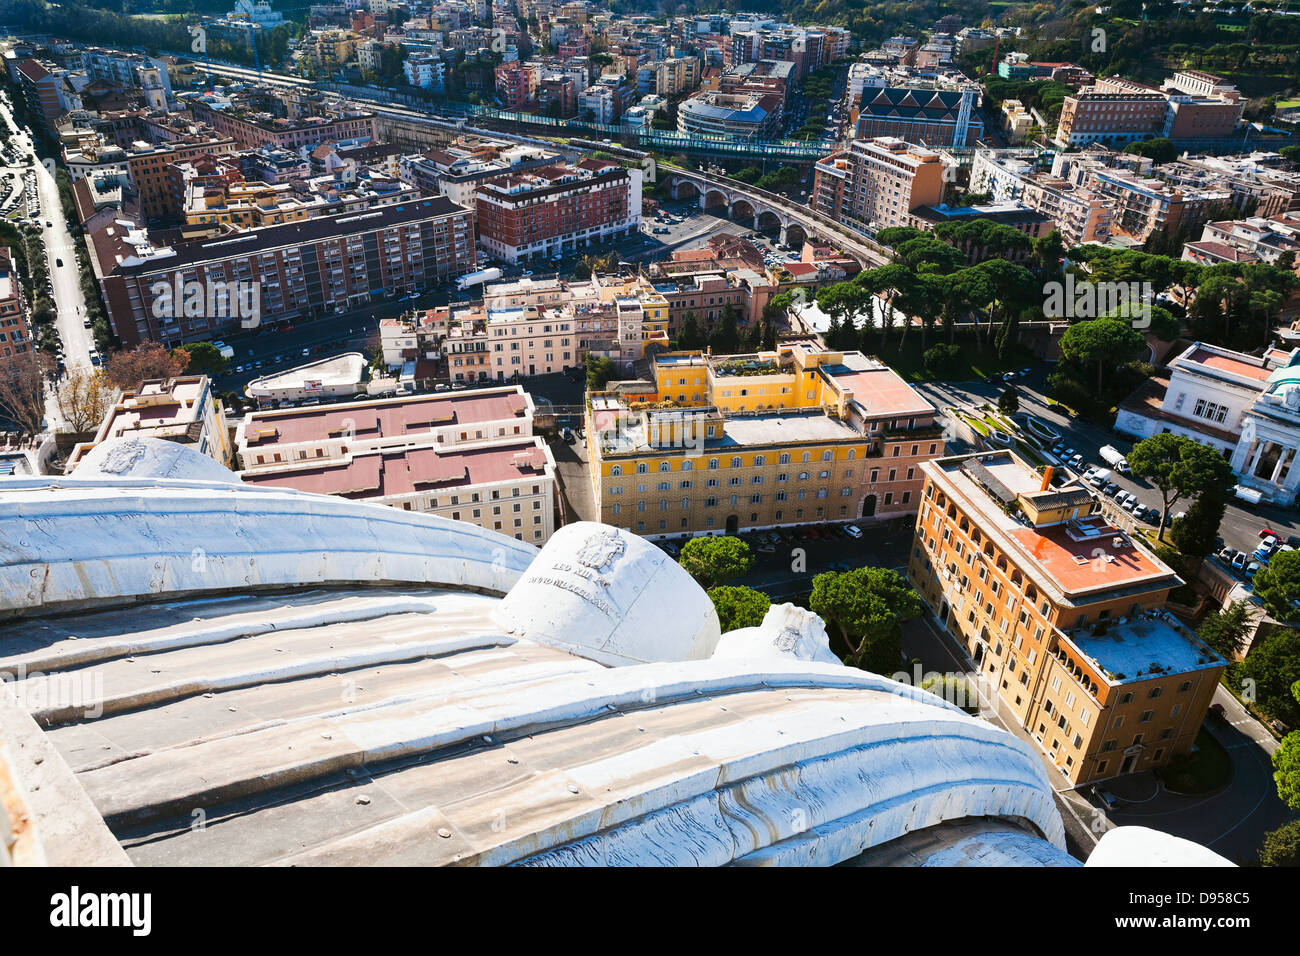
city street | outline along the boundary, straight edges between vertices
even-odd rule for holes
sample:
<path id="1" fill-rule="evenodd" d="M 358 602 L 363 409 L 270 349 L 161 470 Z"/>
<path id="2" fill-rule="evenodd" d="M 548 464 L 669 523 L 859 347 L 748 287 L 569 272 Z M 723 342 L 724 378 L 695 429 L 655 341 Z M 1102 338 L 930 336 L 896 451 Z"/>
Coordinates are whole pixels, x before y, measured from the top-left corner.
<path id="1" fill-rule="evenodd" d="M 20 129 L 12 140 L 34 170 L 40 204 L 39 220 L 46 251 L 56 313 L 56 323 L 64 349 L 64 364 L 68 369 L 90 366 L 90 350 L 93 346 L 93 332 L 83 326 L 85 302 L 82 294 L 74 243 L 64 216 L 55 179 L 44 165 L 37 160 L 28 131 L 17 123 L 5 101 L 0 100 L 0 109 L 7 124 Z"/>

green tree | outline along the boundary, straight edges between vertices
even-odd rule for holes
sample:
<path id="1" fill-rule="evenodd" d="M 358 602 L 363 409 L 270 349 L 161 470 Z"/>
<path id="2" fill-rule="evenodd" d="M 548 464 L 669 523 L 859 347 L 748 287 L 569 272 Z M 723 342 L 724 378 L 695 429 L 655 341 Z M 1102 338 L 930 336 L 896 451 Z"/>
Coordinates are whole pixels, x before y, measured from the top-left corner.
<path id="1" fill-rule="evenodd" d="M 703 536 L 690 539 L 683 547 L 679 559 L 680 564 L 704 589 L 712 588 L 745 574 L 752 566 L 753 560 L 748 543 L 739 538 L 732 536 Z"/>
<path id="2" fill-rule="evenodd" d="M 926 373 L 933 379 L 944 379 L 951 378 L 956 375 L 961 366 L 963 351 L 962 347 L 952 344 L 938 344 L 925 351 L 922 356 L 923 363 Z"/>
<path id="3" fill-rule="evenodd" d="M 1282 628 L 1263 640 L 1256 639 L 1244 661 L 1230 666 L 1229 681 L 1238 687 L 1244 680 L 1253 691 L 1255 705 L 1271 718 L 1279 720 L 1291 727 L 1300 727 L 1300 705 L 1292 691 L 1292 686 L 1300 677 L 1300 631 Z"/>
<path id="4" fill-rule="evenodd" d="M 846 572 L 826 572 L 815 576 L 809 606 L 827 622 L 836 626 L 848 649 L 845 663 L 877 673 L 889 674 L 895 671 L 901 658 L 901 622 L 921 614 L 921 603 L 918 596 L 897 572 L 884 568 L 860 568 Z"/>
<path id="5" fill-rule="evenodd" d="M 1041 275 L 1045 277 L 1058 273 L 1066 251 L 1065 243 L 1060 231 L 1054 228 L 1046 234 L 1032 241 L 1033 256 Z"/>
<path id="6" fill-rule="evenodd" d="M 998 402 L 998 406 L 1001 411 L 1006 414 L 1012 414 L 1018 412 L 1019 408 L 1019 399 L 1018 392 L 1014 386 L 1008 386 L 999 397 Z"/>
<path id="7" fill-rule="evenodd" d="M 1258 856 L 1263 867 L 1300 867 L 1300 819 L 1288 823 L 1266 834 Z M 1284 149 L 1300 149 L 1300 147 L 1284 147 Z"/>
<path id="8" fill-rule="evenodd" d="M 1147 350 L 1140 334 L 1128 323 L 1113 319 L 1102 318 L 1078 322 L 1070 326 L 1061 338 L 1060 349 L 1063 360 L 1082 366 L 1095 365 L 1097 373 L 1096 385 L 1099 396 L 1104 392 L 1105 374 L 1107 370 L 1137 359 Z"/>
<path id="9" fill-rule="evenodd" d="M 1300 551 L 1284 551 L 1275 555 L 1268 565 L 1255 574 L 1254 592 L 1264 603 L 1270 614 L 1279 621 L 1300 621 L 1300 610 L 1292 603 L 1300 598 Z"/>
<path id="10" fill-rule="evenodd" d="M 1233 601 L 1226 607 L 1207 616 L 1198 630 L 1198 635 L 1204 643 L 1225 659 L 1231 660 L 1241 654 L 1245 647 L 1253 625 L 1253 617 L 1250 604 L 1245 601 Z"/>
<path id="11" fill-rule="evenodd" d="M 1174 161 L 1178 155 L 1178 148 L 1171 140 L 1161 137 L 1130 144 L 1122 152 L 1134 154 L 1152 159 L 1157 166 Z"/>
<path id="12" fill-rule="evenodd" d="M 699 349 L 705 342 L 699 328 L 698 319 L 694 311 L 689 310 L 683 315 L 678 334 L 677 347 L 682 350 Z"/>
<path id="13" fill-rule="evenodd" d="M 1273 774 L 1280 799 L 1292 809 L 1300 810 L 1300 731 L 1293 731 L 1284 738 L 1279 747 L 1272 755 Z"/>
<path id="14" fill-rule="evenodd" d="M 1151 480 L 1160 492 L 1164 506 L 1157 536 L 1162 540 L 1169 513 L 1174 503 L 1185 497 L 1193 497 L 1206 493 L 1225 499 L 1233 483 L 1231 465 L 1214 449 L 1197 443 L 1185 436 L 1162 433 L 1137 443 L 1126 457 L 1133 474 Z"/>
<path id="15" fill-rule="evenodd" d="M 612 359 L 606 356 L 598 356 L 589 352 L 586 357 L 586 383 L 588 391 L 598 391 L 604 388 L 608 381 L 615 377 L 617 372 L 615 364 Z"/>
<path id="16" fill-rule="evenodd" d="M 718 327 L 711 333 L 709 343 L 714 353 L 719 354 L 732 354 L 736 352 L 740 344 L 740 335 L 738 327 L 738 310 L 732 303 L 727 303 L 722 309 Z"/>
<path id="17" fill-rule="evenodd" d="M 722 633 L 741 628 L 759 626 L 771 605 L 770 599 L 763 593 L 748 587 L 738 586 L 718 586 L 712 588 L 707 592 L 718 614 Z"/>
<path id="18" fill-rule="evenodd" d="M 218 348 L 212 344 L 207 342 L 185 343 L 178 348 L 189 353 L 189 359 L 186 368 L 187 372 L 203 374 L 214 376 L 222 374 L 225 370 L 227 363 L 226 358 L 222 356 Z"/>
<path id="19" fill-rule="evenodd" d="M 1226 509 L 1226 501 L 1221 494 L 1206 493 L 1199 496 L 1187 510 L 1184 516 L 1174 521 L 1171 530 L 1171 537 L 1175 545 L 1183 554 L 1198 558 L 1204 558 L 1216 550 L 1219 528 Z"/>

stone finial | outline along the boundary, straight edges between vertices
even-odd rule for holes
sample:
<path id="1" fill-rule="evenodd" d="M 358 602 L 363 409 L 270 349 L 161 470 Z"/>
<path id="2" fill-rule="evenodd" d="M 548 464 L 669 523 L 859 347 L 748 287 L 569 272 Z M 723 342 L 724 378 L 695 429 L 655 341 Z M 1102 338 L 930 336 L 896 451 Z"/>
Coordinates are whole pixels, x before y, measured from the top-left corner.
<path id="1" fill-rule="evenodd" d="M 790 603 L 771 606 L 759 627 L 743 628 L 724 634 L 713 656 L 717 658 L 740 657 L 751 659 L 777 657 L 825 663 L 841 663 L 831 650 L 825 624 L 817 614 Z"/>

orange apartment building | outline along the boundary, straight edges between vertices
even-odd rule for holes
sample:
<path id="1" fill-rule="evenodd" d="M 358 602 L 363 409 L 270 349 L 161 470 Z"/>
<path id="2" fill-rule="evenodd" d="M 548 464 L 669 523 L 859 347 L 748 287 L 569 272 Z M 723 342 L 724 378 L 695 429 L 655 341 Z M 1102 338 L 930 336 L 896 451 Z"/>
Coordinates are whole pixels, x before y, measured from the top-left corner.
<path id="1" fill-rule="evenodd" d="M 973 657 L 983 683 L 1072 784 L 1080 785 L 1161 766 L 1191 749 L 1226 663 L 1163 609 L 1171 589 L 1183 583 L 1171 568 L 1094 512 L 1094 498 L 1081 486 L 1051 487 L 1049 480 L 1008 450 L 923 462 L 925 483 L 908 570 L 912 584 L 947 629 Z"/>

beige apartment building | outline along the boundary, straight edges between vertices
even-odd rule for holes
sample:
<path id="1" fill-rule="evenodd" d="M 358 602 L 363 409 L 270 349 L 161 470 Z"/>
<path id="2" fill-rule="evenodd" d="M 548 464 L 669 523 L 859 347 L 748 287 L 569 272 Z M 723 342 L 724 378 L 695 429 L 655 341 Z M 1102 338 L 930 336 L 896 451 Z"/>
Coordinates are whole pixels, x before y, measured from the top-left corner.
<path id="1" fill-rule="evenodd" d="M 1120 145 L 1160 136 L 1163 131 L 1169 106 L 1167 97 L 1156 89 L 1138 84 L 1122 83 L 1114 78 L 1097 83 L 1065 98 L 1053 142 L 1062 147 L 1081 146 L 1096 142 Z"/>
<path id="2" fill-rule="evenodd" d="M 236 441 L 243 482 L 363 500 L 469 522 L 540 546 L 555 531 L 555 463 L 544 441 L 532 433 L 534 402 L 519 386 L 512 386 L 451 394 L 439 394 L 250 413 L 237 428 Z"/>
<path id="3" fill-rule="evenodd" d="M 71 474 L 85 455 L 102 442 L 118 437 L 149 438 L 170 441 L 190 446 L 228 468 L 232 463 L 232 449 L 227 422 L 220 402 L 216 399 L 210 379 L 205 375 L 187 375 L 164 379 L 144 380 L 137 388 L 124 391 L 102 421 L 93 440 L 76 445 L 67 463 L 66 472 Z"/>
<path id="4" fill-rule="evenodd" d="M 908 213 L 919 206 L 942 202 L 944 190 L 944 165 L 938 152 L 890 136 L 853 141 L 848 147 L 821 160 L 814 166 L 814 183 L 809 203 L 816 211 L 840 219 L 856 220 L 860 224 L 876 229 L 907 224 Z"/>
<path id="5" fill-rule="evenodd" d="M 1166 766 L 1173 757 L 1190 752 L 1226 663 L 1164 609 L 1171 590 L 1184 582 L 1136 539 L 1110 526 L 1094 508 L 1093 497 L 1079 485 L 1059 487 L 1008 450 L 933 460 L 920 465 L 926 479 L 907 576 L 943 626 L 971 654 L 985 688 L 1037 743 L 1047 758 L 1073 786 Z"/>

